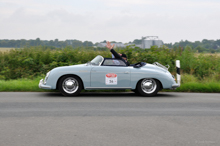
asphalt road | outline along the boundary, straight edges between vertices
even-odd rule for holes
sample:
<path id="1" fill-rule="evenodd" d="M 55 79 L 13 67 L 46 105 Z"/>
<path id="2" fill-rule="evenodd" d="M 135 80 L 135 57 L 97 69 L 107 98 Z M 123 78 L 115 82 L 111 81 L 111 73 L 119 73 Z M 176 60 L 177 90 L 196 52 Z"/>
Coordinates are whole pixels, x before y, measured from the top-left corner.
<path id="1" fill-rule="evenodd" d="M 64 97 L 58 93 L 12 92 L 0 92 L 0 146 L 198 146 L 220 146 L 220 94 L 196 93 L 160 93 L 154 97 L 141 97 L 137 96 L 133 93 L 84 93 L 77 97 Z"/>

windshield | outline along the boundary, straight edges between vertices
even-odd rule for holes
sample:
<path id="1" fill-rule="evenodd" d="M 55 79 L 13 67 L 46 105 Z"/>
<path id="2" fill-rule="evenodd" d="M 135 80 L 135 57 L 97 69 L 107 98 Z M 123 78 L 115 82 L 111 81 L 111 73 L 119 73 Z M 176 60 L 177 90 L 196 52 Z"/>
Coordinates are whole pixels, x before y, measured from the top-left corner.
<path id="1" fill-rule="evenodd" d="M 92 65 L 97 65 L 97 66 L 101 64 L 104 59 L 102 56 L 99 55 L 95 57 L 91 62 Z"/>

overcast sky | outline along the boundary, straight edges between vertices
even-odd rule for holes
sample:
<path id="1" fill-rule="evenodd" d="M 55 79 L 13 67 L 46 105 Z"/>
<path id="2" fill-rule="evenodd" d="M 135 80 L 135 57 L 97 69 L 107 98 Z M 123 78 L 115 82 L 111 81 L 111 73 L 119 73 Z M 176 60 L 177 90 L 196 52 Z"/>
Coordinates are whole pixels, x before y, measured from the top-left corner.
<path id="1" fill-rule="evenodd" d="M 137 39 L 141 39 L 142 36 L 157 36 L 166 43 L 171 43 L 178 42 L 182 40 L 195 41 L 200 41 L 203 39 L 220 39 L 220 0 L 0 0 L 0 39 L 34 39 L 39 38 L 42 40 L 49 40 L 60 39 L 58 40 L 75 39 L 85 41 L 99 42 L 105 40 L 121 42 L 125 43 Z"/>

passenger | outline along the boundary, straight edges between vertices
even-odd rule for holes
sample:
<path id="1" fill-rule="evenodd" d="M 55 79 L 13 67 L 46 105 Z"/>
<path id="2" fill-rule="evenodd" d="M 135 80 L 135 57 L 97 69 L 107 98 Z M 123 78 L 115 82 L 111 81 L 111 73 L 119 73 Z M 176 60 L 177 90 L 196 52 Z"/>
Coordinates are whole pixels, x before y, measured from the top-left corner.
<path id="1" fill-rule="evenodd" d="M 124 63 L 128 66 L 130 66 L 130 64 L 127 60 L 127 56 L 124 54 L 120 54 L 119 52 L 119 54 L 113 49 L 114 45 L 115 44 L 111 45 L 111 44 L 108 40 L 107 43 L 106 47 L 109 49 L 116 59 L 120 59 L 124 62 L 126 62 Z"/>

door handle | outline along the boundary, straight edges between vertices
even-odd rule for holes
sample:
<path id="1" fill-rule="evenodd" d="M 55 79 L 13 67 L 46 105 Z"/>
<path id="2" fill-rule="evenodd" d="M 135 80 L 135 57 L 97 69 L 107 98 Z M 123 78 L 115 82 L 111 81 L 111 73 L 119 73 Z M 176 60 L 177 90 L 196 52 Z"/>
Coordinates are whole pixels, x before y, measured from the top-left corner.
<path id="1" fill-rule="evenodd" d="M 130 72 L 128 71 L 123 72 L 126 74 L 127 74 Z"/>

